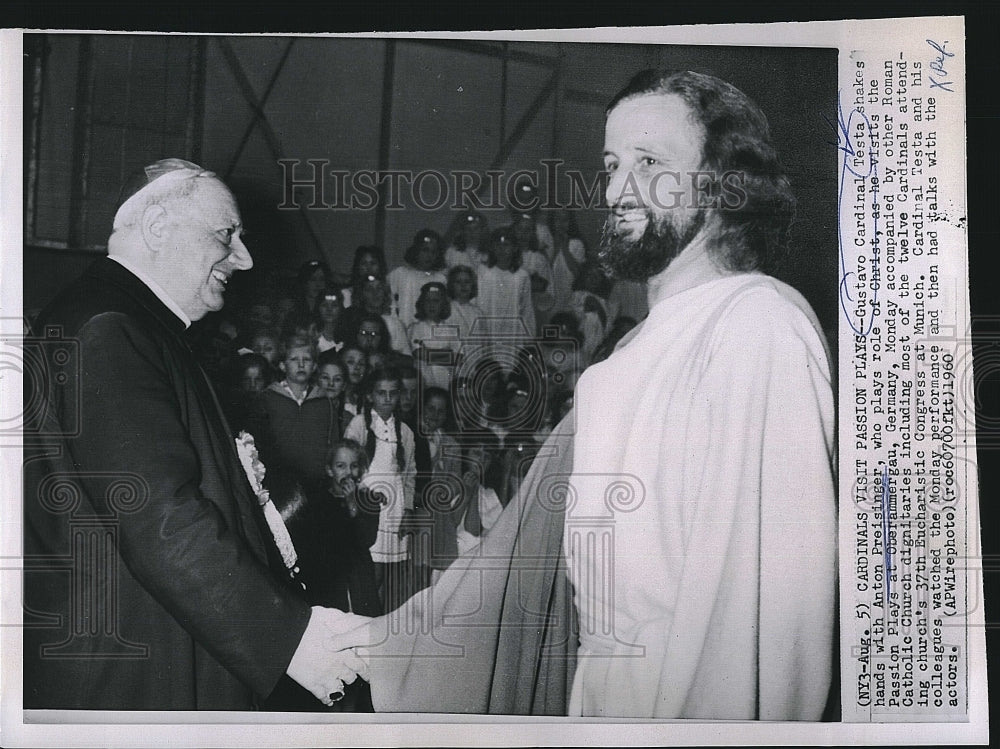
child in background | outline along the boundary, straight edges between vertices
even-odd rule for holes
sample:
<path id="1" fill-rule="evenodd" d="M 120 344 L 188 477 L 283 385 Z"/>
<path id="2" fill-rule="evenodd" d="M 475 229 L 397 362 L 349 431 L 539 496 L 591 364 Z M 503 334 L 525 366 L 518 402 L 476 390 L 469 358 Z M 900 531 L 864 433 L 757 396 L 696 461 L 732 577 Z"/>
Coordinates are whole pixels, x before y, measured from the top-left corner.
<path id="1" fill-rule="evenodd" d="M 404 602 L 413 591 L 408 538 L 400 533 L 404 512 L 413 507 L 416 474 L 413 433 L 397 416 L 401 384 L 397 371 L 388 369 L 380 369 L 369 372 L 364 381 L 365 404 L 363 412 L 353 418 L 344 436 L 364 445 L 370 464 L 370 470 L 363 480 L 362 485 L 385 496 L 387 501 L 381 508 L 377 538 L 370 550 L 385 611 L 392 611 Z"/>
<path id="2" fill-rule="evenodd" d="M 360 297 L 359 288 L 365 281 L 372 278 L 385 279 L 388 272 L 388 265 L 383 251 L 380 247 L 372 245 L 363 245 L 356 248 L 353 259 L 349 285 L 341 290 L 344 302 L 344 308 L 348 309 L 357 303 Z"/>
<path id="3" fill-rule="evenodd" d="M 401 387 L 398 413 L 404 423 L 408 425 L 415 434 L 419 425 L 417 408 L 420 385 L 418 371 L 413 365 L 396 365 L 395 368 L 400 378 Z"/>
<path id="4" fill-rule="evenodd" d="M 512 226 L 513 232 L 522 254 L 522 267 L 529 275 L 531 281 L 532 301 L 535 311 L 536 322 L 545 322 L 552 311 L 554 300 L 552 293 L 553 278 L 549 257 L 541 250 L 538 239 L 534 214 L 529 212 L 515 214 Z"/>
<path id="5" fill-rule="evenodd" d="M 444 239 L 446 246 L 445 261 L 448 268 L 463 266 L 475 269 L 486 260 L 485 246 L 488 233 L 487 223 L 485 217 L 477 211 L 469 209 L 463 211 L 456 216 Z"/>
<path id="6" fill-rule="evenodd" d="M 432 481 L 425 483 L 423 494 L 419 498 L 419 515 L 428 520 L 430 538 L 425 542 L 429 552 L 428 566 L 430 570 L 430 582 L 435 581 L 442 571 L 447 568 L 457 554 L 455 535 L 457 521 L 454 515 L 453 500 L 461 494 L 461 450 L 455 439 L 445 431 L 449 422 L 450 402 L 449 392 L 439 388 L 429 387 L 424 390 L 420 404 L 419 437 L 427 441 Z"/>
<path id="7" fill-rule="evenodd" d="M 234 436 L 244 430 L 254 434 L 258 432 L 256 417 L 260 407 L 259 402 L 262 392 L 271 384 L 272 372 L 271 367 L 264 357 L 255 353 L 246 353 L 241 355 L 233 362 L 229 386 L 224 392 L 223 403 L 226 416 Z"/>
<path id="8" fill-rule="evenodd" d="M 443 271 L 445 267 L 444 254 L 440 236 L 434 230 L 424 229 L 416 233 L 412 245 L 405 251 L 404 259 L 406 264 L 398 267 L 389 273 L 388 278 L 396 307 L 395 312 L 406 328 L 416 320 L 416 302 L 423 285 L 431 281 L 446 282 Z"/>
<path id="9" fill-rule="evenodd" d="M 447 276 L 447 290 L 450 301 L 451 313 L 446 322 L 458 325 L 460 341 L 466 342 L 473 333 L 476 322 L 484 312 L 474 300 L 478 292 L 477 275 L 470 267 L 462 265 L 458 265 L 450 269 Z"/>
<path id="10" fill-rule="evenodd" d="M 370 356 L 374 353 L 379 353 L 387 356 L 391 350 L 389 343 L 390 336 L 382 316 L 376 313 L 362 313 L 357 320 L 357 326 L 352 330 L 345 332 L 348 342 L 358 347 Z"/>
<path id="11" fill-rule="evenodd" d="M 416 304 L 416 320 L 408 329 L 411 346 L 423 384 L 449 389 L 455 360 L 461 346 L 458 327 L 444 321 L 452 314 L 445 284 L 438 282 L 429 282 L 423 286 Z"/>
<path id="12" fill-rule="evenodd" d="M 334 442 L 327 457 L 324 480 L 311 484 L 302 482 L 290 474 L 268 471 L 268 490 L 287 528 L 297 555 L 295 579 L 303 586 L 300 593 L 311 606 L 330 607 L 367 616 L 377 616 L 383 613 L 378 597 L 368 546 L 374 541 L 377 530 L 379 502 L 357 487 L 367 463 L 362 447 L 349 439 Z M 343 700 L 328 708 L 323 708 L 311 694 L 290 680 L 283 678 L 266 703 L 267 708 L 273 710 L 305 711 L 372 712 L 369 686 L 361 678 L 347 686 Z"/>
<path id="13" fill-rule="evenodd" d="M 552 287 L 553 303 L 552 313 L 568 311 L 572 311 L 572 291 L 580 265 L 586 258 L 586 249 L 575 219 L 575 214 L 570 208 L 558 208 L 549 215 L 549 220 L 553 242 L 552 249 L 549 253 L 552 270 L 553 285 Z"/>
<path id="14" fill-rule="evenodd" d="M 332 284 L 333 278 L 331 270 L 327 263 L 315 259 L 302 264 L 295 279 L 292 297 L 294 301 L 293 313 L 298 317 L 308 317 L 315 308 L 324 289 Z"/>
<path id="15" fill-rule="evenodd" d="M 531 283 L 529 275 L 521 266 L 521 252 L 512 231 L 507 227 L 493 232 L 490 237 L 487 264 L 479 268 L 477 302 L 482 309 L 484 334 L 495 342 L 489 345 L 493 355 L 507 372 L 511 370 L 510 352 L 523 347 L 535 338 L 536 320 L 531 295 Z"/>
<path id="16" fill-rule="evenodd" d="M 355 284 L 353 296 L 354 304 L 343 315 L 343 330 L 348 331 L 356 330 L 362 316 L 367 315 L 380 315 L 385 323 L 388 333 L 388 344 L 391 349 L 405 355 L 410 355 L 410 348 L 405 327 L 397 316 L 391 313 L 391 292 L 388 281 L 384 277 L 372 275 Z"/>
<path id="17" fill-rule="evenodd" d="M 503 425 L 506 421 L 505 398 L 505 374 L 500 364 L 494 360 L 484 357 L 466 360 L 454 382 L 453 393 L 453 403 L 460 431 L 478 433 L 488 429 L 501 438 L 503 433 Z"/>
<path id="18" fill-rule="evenodd" d="M 261 355 L 268 362 L 272 369 L 277 367 L 279 355 L 279 337 L 274 328 L 262 328 L 253 333 L 250 339 L 250 346 L 254 353 Z"/>
<path id="19" fill-rule="evenodd" d="M 572 296 L 573 311 L 577 318 L 583 338 L 581 345 L 584 364 L 589 364 L 594 352 L 606 335 L 610 321 L 606 300 L 610 285 L 599 264 L 587 261 L 580 267 Z"/>
<path id="20" fill-rule="evenodd" d="M 354 415 L 344 407 L 347 382 L 347 369 L 338 352 L 330 350 L 320 354 L 317 360 L 317 385 L 322 388 L 325 395 L 330 400 L 341 426 L 341 434 L 345 431 Z"/>
<path id="21" fill-rule="evenodd" d="M 319 297 L 315 310 L 314 323 L 317 335 L 317 348 L 320 353 L 330 350 L 338 351 L 343 348 L 343 343 L 340 323 L 343 309 L 342 305 L 343 301 L 339 292 L 334 286 L 328 286 Z"/>
<path id="22" fill-rule="evenodd" d="M 327 469 L 329 479 L 328 498 L 339 514 L 349 532 L 341 537 L 338 574 L 345 580 L 347 597 L 345 610 L 367 616 L 376 616 L 384 613 L 379 598 L 374 566 L 369 549 L 376 542 L 381 508 L 386 498 L 362 487 L 361 481 L 368 468 L 368 457 L 362 445 L 350 439 L 344 439 L 334 444 L 330 451 Z"/>
<path id="23" fill-rule="evenodd" d="M 464 469 L 462 476 L 462 493 L 456 519 L 456 546 L 458 555 L 468 554 L 479 545 L 482 538 L 497 521 L 507 502 L 504 486 L 502 451 L 498 440 L 492 437 L 480 435 L 466 445 Z"/>
<path id="24" fill-rule="evenodd" d="M 364 350 L 354 344 L 349 342 L 341 352 L 341 358 L 345 365 L 347 378 L 345 383 L 344 408 L 353 415 L 360 414 L 363 406 L 363 395 L 361 391 L 361 384 L 368 370 L 368 358 Z"/>
<path id="25" fill-rule="evenodd" d="M 260 405 L 263 434 L 254 435 L 260 439 L 261 460 L 271 469 L 287 472 L 306 483 L 324 478 L 327 452 L 332 444 L 341 437 L 341 426 L 338 414 L 322 389 L 313 386 L 312 379 L 316 366 L 316 349 L 310 340 L 299 337 L 292 337 L 282 342 L 282 356 L 279 367 L 284 376 L 280 382 L 272 383 L 261 396 Z"/>

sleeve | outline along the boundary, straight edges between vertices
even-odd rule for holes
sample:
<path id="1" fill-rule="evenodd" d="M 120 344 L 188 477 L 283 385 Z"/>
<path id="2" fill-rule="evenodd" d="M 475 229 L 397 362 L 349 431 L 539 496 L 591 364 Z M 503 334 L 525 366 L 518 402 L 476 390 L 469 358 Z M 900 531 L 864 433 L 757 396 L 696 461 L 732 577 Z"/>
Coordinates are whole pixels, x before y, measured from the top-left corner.
<path id="1" fill-rule="evenodd" d="M 185 362 L 171 359 L 163 341 L 140 328 L 131 318 L 117 314 L 103 314 L 88 322 L 79 332 L 81 363 L 81 430 L 70 449 L 85 488 L 100 513 L 111 513 L 117 520 L 118 551 L 132 576 L 195 640 L 259 695 L 266 696 L 286 669 L 309 620 L 309 606 L 290 592 L 255 554 L 231 518 L 240 518 L 241 501 L 225 464 L 217 465 L 225 449 L 214 441 L 224 429 L 221 416 L 213 429 L 211 403 L 198 405 L 199 393 L 190 378 L 202 376 Z M 122 508 L 107 484 L 108 478 L 120 475 L 133 477 L 142 484 L 141 500 Z M 233 507 L 230 519 L 222 510 Z"/>
<path id="2" fill-rule="evenodd" d="M 661 690 L 670 691 L 667 682 L 689 684 L 683 717 L 734 717 L 734 709 L 763 720 L 818 720 L 823 712 L 831 685 L 834 623 L 836 614 L 836 489 L 833 452 L 834 412 L 829 364 L 819 335 L 803 312 L 772 291 L 757 291 L 745 295 L 723 314 L 709 342 L 701 381 L 690 405 L 691 419 L 684 435 L 682 484 L 685 563 L 672 640 L 677 642 L 669 673 L 662 673 Z M 684 640 L 697 632 L 696 642 Z"/>

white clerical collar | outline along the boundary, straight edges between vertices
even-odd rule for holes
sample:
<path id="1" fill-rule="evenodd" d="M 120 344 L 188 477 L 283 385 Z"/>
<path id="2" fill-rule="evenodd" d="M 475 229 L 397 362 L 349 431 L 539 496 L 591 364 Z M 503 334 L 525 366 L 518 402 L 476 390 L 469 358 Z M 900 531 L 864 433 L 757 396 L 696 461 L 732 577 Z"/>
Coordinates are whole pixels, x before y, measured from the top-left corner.
<path id="1" fill-rule="evenodd" d="M 157 282 L 133 263 L 122 256 L 108 254 L 109 259 L 114 260 L 132 273 L 172 312 L 181 320 L 185 328 L 189 328 L 192 322 L 180 307 Z"/>

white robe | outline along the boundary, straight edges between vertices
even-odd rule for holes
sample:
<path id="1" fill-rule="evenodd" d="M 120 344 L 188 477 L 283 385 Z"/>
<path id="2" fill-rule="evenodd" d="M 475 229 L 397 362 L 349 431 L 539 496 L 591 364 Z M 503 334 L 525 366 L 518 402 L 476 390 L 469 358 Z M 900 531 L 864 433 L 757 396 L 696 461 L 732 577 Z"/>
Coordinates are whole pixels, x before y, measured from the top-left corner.
<path id="1" fill-rule="evenodd" d="M 834 409 L 829 365 L 819 326 L 806 302 L 791 288 L 767 275 L 743 274 L 710 281 L 660 300 L 631 338 L 607 360 L 588 369 L 577 383 L 574 469 L 563 544 L 579 612 L 581 644 L 570 705 L 570 715 L 783 720 L 817 720 L 822 714 L 830 682 L 836 582 L 836 531 Z"/>
<path id="2" fill-rule="evenodd" d="M 422 271 L 408 265 L 404 265 L 395 268 L 387 276 L 393 295 L 393 304 L 397 315 L 403 325 L 404 330 L 416 320 L 416 303 L 423 285 L 430 282 L 438 282 L 446 285 L 446 274 L 442 271 Z"/>
<path id="3" fill-rule="evenodd" d="M 492 344 L 488 347 L 492 354 L 507 371 L 513 368 L 515 351 L 535 340 L 536 320 L 531 298 L 531 287 L 529 274 L 522 267 L 513 273 L 496 267 L 488 267 L 484 265 L 478 269 L 478 292 L 476 301 L 483 311 L 482 329 Z"/>

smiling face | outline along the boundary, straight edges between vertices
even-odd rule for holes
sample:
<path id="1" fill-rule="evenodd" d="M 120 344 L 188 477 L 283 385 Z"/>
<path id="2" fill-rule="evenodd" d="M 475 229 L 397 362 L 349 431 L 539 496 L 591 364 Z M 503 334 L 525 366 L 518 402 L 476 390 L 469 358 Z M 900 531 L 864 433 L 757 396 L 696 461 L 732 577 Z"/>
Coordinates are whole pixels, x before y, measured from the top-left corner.
<path id="1" fill-rule="evenodd" d="M 358 452 L 346 447 L 340 447 L 335 451 L 329 468 L 328 473 L 338 484 L 342 484 L 346 479 L 353 479 L 357 480 L 360 476 L 360 464 Z"/>
<path id="2" fill-rule="evenodd" d="M 319 370 L 317 378 L 318 385 L 323 388 L 328 398 L 334 399 L 339 397 L 344 391 L 346 384 L 345 372 L 337 363 L 326 363 Z"/>
<path id="3" fill-rule="evenodd" d="M 367 368 L 367 358 L 364 352 L 355 348 L 350 348 L 345 350 L 342 356 L 347 372 L 348 381 L 354 386 L 360 384 L 365 375 Z"/>
<path id="4" fill-rule="evenodd" d="M 607 115 L 603 164 L 610 175 L 605 199 L 611 211 L 606 222 L 600 259 L 615 276 L 629 280 L 644 281 L 663 270 L 690 242 L 706 221 L 704 210 L 698 207 L 693 174 L 699 170 L 702 160 L 703 133 L 686 103 L 677 95 L 652 93 L 623 100 Z"/>
<path id="5" fill-rule="evenodd" d="M 146 228 L 158 241 L 155 264 L 155 279 L 193 322 L 210 312 L 223 309 L 226 284 L 236 271 L 250 269 L 254 263 L 241 238 L 242 226 L 240 214 L 232 193 L 216 178 L 199 177 L 191 194 L 162 203 L 162 217 L 151 222 Z"/>

